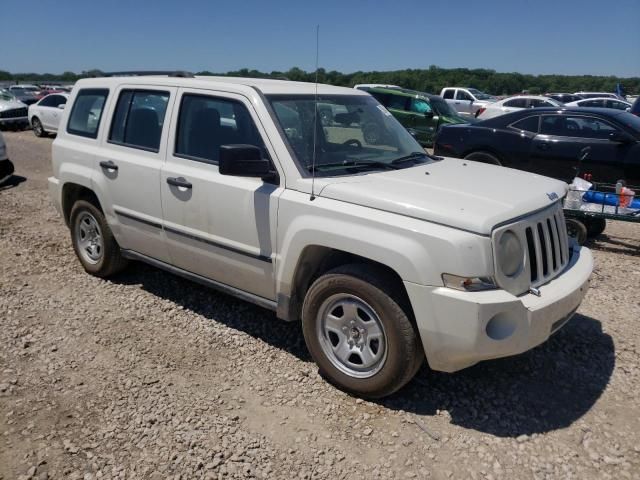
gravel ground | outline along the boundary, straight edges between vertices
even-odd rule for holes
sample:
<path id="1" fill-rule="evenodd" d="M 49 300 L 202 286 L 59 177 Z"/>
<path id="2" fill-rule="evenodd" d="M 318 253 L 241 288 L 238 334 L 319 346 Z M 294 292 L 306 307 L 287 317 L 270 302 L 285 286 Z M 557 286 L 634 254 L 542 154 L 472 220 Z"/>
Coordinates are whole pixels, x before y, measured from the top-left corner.
<path id="1" fill-rule="evenodd" d="M 526 478 L 640 478 L 640 394 L 639 353 L 640 225 L 610 223 L 606 232 L 591 245 L 597 262 L 592 287 L 576 317 L 547 343 L 518 357 L 486 362 L 453 375 L 431 372 L 425 366 L 409 386 L 382 402 L 366 402 L 337 391 L 320 378 L 304 346 L 300 326 L 277 321 L 272 313 L 138 263 L 109 282 L 86 275 L 74 256 L 67 229 L 50 204 L 45 183 L 50 171 L 50 139 L 38 139 L 30 132 L 4 132 L 16 169 L 15 185 L 0 190 L 0 479 L 87 478 L 303 478 L 469 478 L 473 479 Z"/>

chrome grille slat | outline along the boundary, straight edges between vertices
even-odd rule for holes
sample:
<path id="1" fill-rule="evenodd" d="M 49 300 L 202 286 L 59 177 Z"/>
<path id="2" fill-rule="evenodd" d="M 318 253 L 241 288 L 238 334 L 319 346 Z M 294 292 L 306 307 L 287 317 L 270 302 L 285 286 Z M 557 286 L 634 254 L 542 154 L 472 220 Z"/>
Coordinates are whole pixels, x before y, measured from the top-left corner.
<path id="1" fill-rule="evenodd" d="M 542 226 L 542 229 L 545 240 L 545 247 L 546 251 L 542 254 L 546 254 L 547 260 L 547 277 L 552 276 L 555 271 L 553 264 L 553 245 L 547 223 L 546 218 L 540 222 Z"/>
<path id="2" fill-rule="evenodd" d="M 560 244 L 554 215 L 547 219 L 547 223 L 551 230 L 550 234 L 552 238 L 553 246 L 554 268 L 554 272 L 558 270 L 562 264 L 561 256 L 560 251 Z"/>

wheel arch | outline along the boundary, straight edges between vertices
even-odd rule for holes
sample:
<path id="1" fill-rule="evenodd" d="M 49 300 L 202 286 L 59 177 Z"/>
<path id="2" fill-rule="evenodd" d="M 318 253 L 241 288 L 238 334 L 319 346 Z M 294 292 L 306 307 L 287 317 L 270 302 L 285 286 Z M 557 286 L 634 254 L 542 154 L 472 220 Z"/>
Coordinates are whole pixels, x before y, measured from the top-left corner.
<path id="1" fill-rule="evenodd" d="M 464 159 L 469 155 L 475 153 L 487 153 L 497 158 L 500 163 L 500 166 L 506 166 L 504 155 L 492 147 L 486 146 L 482 146 L 478 147 L 474 147 L 470 148 L 463 152 L 462 157 Z"/>
<path id="2" fill-rule="evenodd" d="M 338 267 L 348 265 L 362 265 L 374 271 L 376 275 L 385 276 L 397 290 L 395 293 L 409 317 L 413 318 L 413 311 L 401 276 L 395 269 L 381 262 L 341 249 L 320 245 L 308 245 L 302 251 L 298 259 L 290 284 L 289 295 L 283 294 L 278 294 L 278 303 L 277 314 L 279 318 L 289 321 L 296 321 L 301 319 L 302 307 L 306 294 L 313 282 L 324 274 Z"/>
<path id="3" fill-rule="evenodd" d="M 83 185 L 72 182 L 67 182 L 62 186 L 61 202 L 62 212 L 66 225 L 69 226 L 70 222 L 70 216 L 72 208 L 75 202 L 79 200 L 84 200 L 89 202 L 96 206 L 100 211 L 104 212 L 97 196 L 93 190 Z"/>

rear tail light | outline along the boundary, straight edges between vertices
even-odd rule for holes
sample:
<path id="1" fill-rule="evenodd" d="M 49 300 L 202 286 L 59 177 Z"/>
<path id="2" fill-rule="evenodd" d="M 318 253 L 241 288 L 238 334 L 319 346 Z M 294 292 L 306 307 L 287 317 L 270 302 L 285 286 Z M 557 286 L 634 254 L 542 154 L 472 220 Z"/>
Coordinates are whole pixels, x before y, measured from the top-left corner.
<path id="1" fill-rule="evenodd" d="M 485 107 L 481 107 L 476 113 L 476 118 L 480 116 L 486 109 Z"/>

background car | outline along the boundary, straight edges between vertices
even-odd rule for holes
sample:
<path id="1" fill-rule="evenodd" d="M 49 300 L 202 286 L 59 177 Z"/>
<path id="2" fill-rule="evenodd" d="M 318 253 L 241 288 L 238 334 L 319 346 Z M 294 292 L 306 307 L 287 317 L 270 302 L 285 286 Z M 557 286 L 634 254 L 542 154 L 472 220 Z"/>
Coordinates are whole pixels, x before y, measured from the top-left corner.
<path id="1" fill-rule="evenodd" d="M 639 117 L 640 117 L 640 97 L 638 97 L 634 102 L 632 105 L 630 112 L 631 113 Z"/>
<path id="2" fill-rule="evenodd" d="M 50 132 L 53 133 L 57 132 L 59 123 L 65 106 L 69 97 L 68 93 L 54 93 L 44 97 L 38 102 L 29 106 L 28 111 L 28 119 L 35 135 L 39 137 L 43 136 Z"/>
<path id="3" fill-rule="evenodd" d="M 8 90 L 0 90 L 0 128 L 12 127 L 15 128 L 25 128 L 28 124 L 27 109 L 27 105 L 21 102 Z"/>
<path id="4" fill-rule="evenodd" d="M 555 108 L 544 108 L 517 111 L 471 125 L 456 125 L 443 127 L 436 139 L 434 154 L 461 158 L 495 164 L 532 172 L 570 182 L 578 174 L 591 174 L 594 182 L 616 183 L 620 179 L 624 179 L 629 185 L 640 184 L 640 119 L 630 113 L 609 109 L 577 107 L 559 110 Z M 579 159 L 585 147 L 589 147 L 588 155 L 580 164 Z"/>
<path id="5" fill-rule="evenodd" d="M 20 86 L 13 85 L 15 86 L 10 86 L 7 90 L 16 97 L 17 100 L 27 105 L 30 105 L 37 102 L 41 98 L 40 91 L 37 87 L 28 85 L 18 85 Z"/>
<path id="6" fill-rule="evenodd" d="M 604 92 L 591 92 L 585 91 L 587 92 L 575 92 L 575 95 L 579 95 L 581 97 L 585 99 L 590 98 L 604 98 L 623 99 L 618 96 L 618 95 L 614 93 Z"/>
<path id="7" fill-rule="evenodd" d="M 490 104 L 477 111 L 477 118 L 483 120 L 506 114 L 512 112 L 524 109 L 544 107 L 562 107 L 563 104 L 551 98 L 543 96 L 531 96 L 522 95 L 507 98 Z"/>
<path id="8" fill-rule="evenodd" d="M 11 161 L 9 160 L 6 147 L 2 134 L 0 132 L 0 185 L 2 185 L 7 179 L 11 177 L 14 171 L 14 167 Z"/>
<path id="9" fill-rule="evenodd" d="M 424 147 L 431 147 L 436 134 L 443 125 L 469 123 L 472 119 L 464 118 L 439 96 L 412 90 L 397 88 L 373 88 L 366 90 L 388 109 L 391 113 L 418 141 Z"/>
<path id="10" fill-rule="evenodd" d="M 565 106 L 570 107 L 586 107 L 607 108 L 611 108 L 626 111 L 630 111 L 632 104 L 626 101 L 605 97 L 607 98 L 589 98 L 567 103 Z"/>
<path id="11" fill-rule="evenodd" d="M 570 93 L 547 93 L 543 95 L 545 96 L 554 99 L 564 104 L 582 99 L 583 97 L 579 95 L 574 94 Z"/>
<path id="12" fill-rule="evenodd" d="M 468 116 L 475 117 L 478 110 L 497 100 L 497 98 L 473 88 L 446 87 L 441 90 L 440 96 L 444 99 L 459 113 L 464 116 Z"/>

